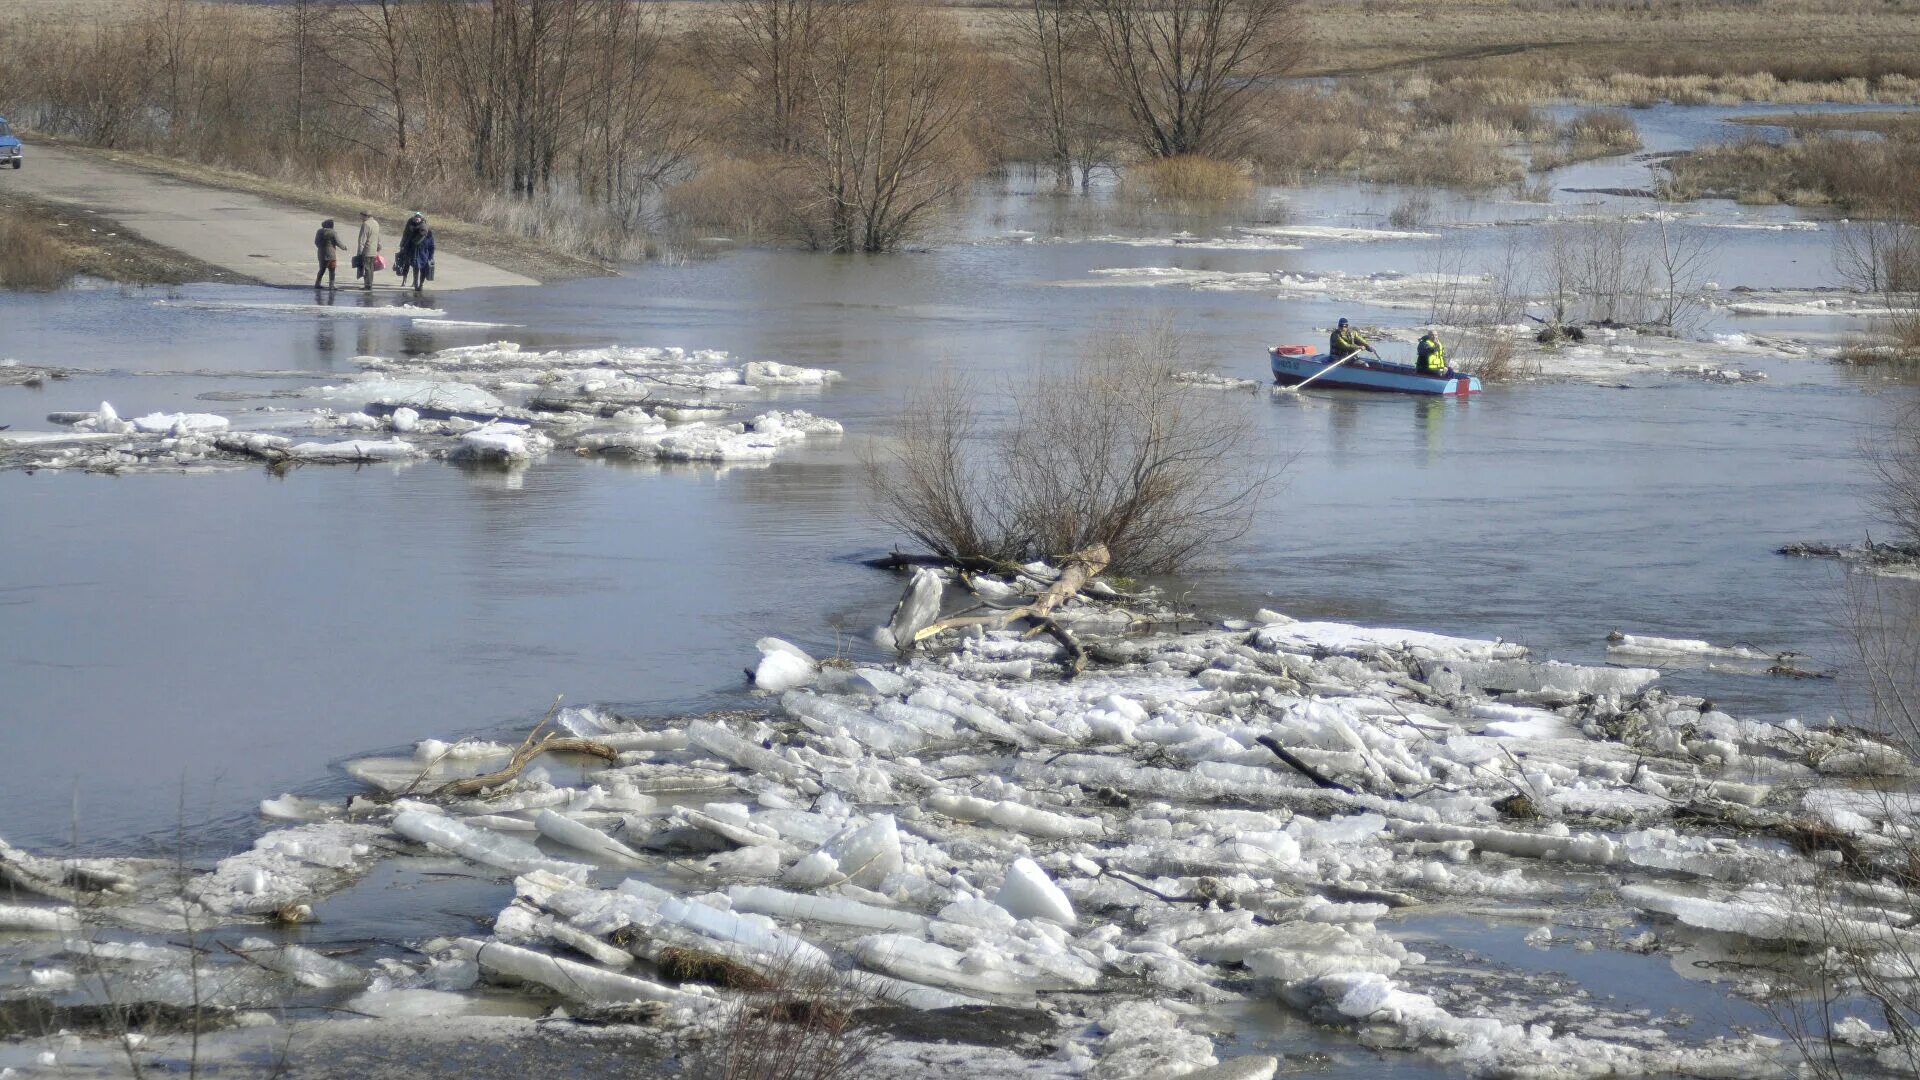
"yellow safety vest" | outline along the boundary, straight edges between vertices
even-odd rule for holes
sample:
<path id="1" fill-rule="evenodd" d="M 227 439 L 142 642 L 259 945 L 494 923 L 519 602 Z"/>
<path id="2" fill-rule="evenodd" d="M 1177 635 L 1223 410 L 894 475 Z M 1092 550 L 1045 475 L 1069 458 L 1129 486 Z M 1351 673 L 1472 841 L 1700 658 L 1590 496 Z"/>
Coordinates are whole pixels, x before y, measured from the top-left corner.
<path id="1" fill-rule="evenodd" d="M 1447 365 L 1444 356 L 1444 347 L 1436 337 L 1433 341 L 1433 348 L 1431 352 L 1420 358 L 1420 366 L 1422 370 L 1431 371 L 1444 371 Z"/>

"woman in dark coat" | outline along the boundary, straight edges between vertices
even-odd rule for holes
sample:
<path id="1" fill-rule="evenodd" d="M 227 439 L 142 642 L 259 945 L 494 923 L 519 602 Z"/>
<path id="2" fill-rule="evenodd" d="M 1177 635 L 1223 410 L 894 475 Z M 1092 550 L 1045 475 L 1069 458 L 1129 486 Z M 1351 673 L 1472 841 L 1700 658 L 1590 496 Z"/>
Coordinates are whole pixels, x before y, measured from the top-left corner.
<path id="1" fill-rule="evenodd" d="M 317 290 L 321 287 L 322 279 L 326 280 L 329 288 L 336 288 L 337 262 L 336 251 L 348 250 L 340 240 L 333 219 L 325 219 L 317 231 L 314 240 L 318 257 L 319 268 L 314 285 Z"/>
<path id="2" fill-rule="evenodd" d="M 426 227 L 423 222 L 421 233 L 410 252 L 411 258 L 410 266 L 414 274 L 414 287 L 417 293 L 423 286 L 425 281 L 432 278 L 435 250 L 435 237 L 430 227 Z"/>
<path id="3" fill-rule="evenodd" d="M 416 291 L 420 289 L 430 274 L 434 252 L 433 233 L 421 213 L 415 212 L 410 215 L 405 225 L 395 266 L 404 287 L 411 273 Z"/>

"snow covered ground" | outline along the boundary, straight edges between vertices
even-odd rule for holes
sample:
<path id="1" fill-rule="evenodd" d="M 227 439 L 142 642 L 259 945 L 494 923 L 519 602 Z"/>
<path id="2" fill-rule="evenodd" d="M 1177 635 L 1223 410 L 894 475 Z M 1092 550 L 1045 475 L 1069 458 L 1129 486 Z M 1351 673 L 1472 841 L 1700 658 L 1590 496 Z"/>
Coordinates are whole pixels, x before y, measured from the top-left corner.
<path id="1" fill-rule="evenodd" d="M 1908 827 L 1900 807 L 1862 792 L 1861 778 L 1906 778 L 1911 766 L 1894 748 L 1846 728 L 1748 722 L 1659 689 L 1657 670 L 1543 662 L 1513 643 L 1291 619 L 1272 611 L 1200 631 L 1118 635 L 1112 602 L 1081 600 L 1059 613 L 1090 645 L 1091 669 L 1067 679 L 1054 642 L 992 632 L 884 667 L 818 661 L 779 639 L 761 639 L 752 703 L 727 714 L 640 721 L 595 708 L 560 709 L 544 728 L 599 756 L 542 755 L 506 783 L 448 788 L 447 783 L 500 769 L 516 752 L 511 742 L 428 740 L 411 757 L 366 759 L 347 766 L 365 792 L 347 804 L 282 795 L 260 805 L 275 827 L 249 849 L 179 881 L 162 864 L 48 858 L 0 847 L 0 865 L 41 897 L 0 903 L 1 969 L 0 1000 L 188 1002 L 196 985 L 180 935 L 248 927 L 218 966 L 227 1021 L 290 1000 L 321 1001 L 444 1033 L 509 997 L 572 1014 L 640 1008 L 647 1030 L 693 1054 L 725 1037 L 745 978 L 805 983 L 831 998 L 912 1011 L 1001 1009 L 1036 1025 L 1039 1056 L 938 1047 L 909 1035 L 889 1040 L 870 1069 L 955 1068 L 976 1076 L 1272 1077 L 1274 1057 L 1233 1055 L 1209 1016 L 1250 1001 L 1272 1001 L 1379 1046 L 1470 1076 L 1750 1075 L 1777 1070 L 1791 1053 L 1778 1039 L 1701 1027 L 1493 968 L 1464 979 L 1401 923 L 1425 911 L 1530 921 L 1536 949 L 1679 957 L 1700 949 L 1803 949 L 1830 925 L 1808 906 L 1827 856 L 1757 837 L 1771 826 L 1814 816 L 1869 859 Z M 444 914 L 396 956 L 325 955 L 270 930 L 303 920 L 384 862 L 449 858 L 513 890 L 486 930 Z M 1864 890 L 1848 908 L 1859 939 L 1895 958 L 1913 943 L 1900 892 Z M 0 1048 L 0 1065 L 32 1073 L 99 1059 L 102 1040 L 74 1036 Z M 962 601 L 966 585 L 922 570 L 900 616 L 918 623 Z M 1700 653 L 1702 641 L 1626 638 L 1644 654 Z M 690 955 L 733 979 L 689 978 L 678 964 Z"/>

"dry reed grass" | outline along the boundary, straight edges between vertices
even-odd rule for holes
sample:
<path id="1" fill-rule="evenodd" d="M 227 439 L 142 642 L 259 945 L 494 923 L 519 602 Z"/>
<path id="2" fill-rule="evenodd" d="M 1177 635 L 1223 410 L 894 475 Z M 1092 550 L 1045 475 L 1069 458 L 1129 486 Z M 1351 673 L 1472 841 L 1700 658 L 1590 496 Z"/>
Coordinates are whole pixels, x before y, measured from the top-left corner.
<path id="1" fill-rule="evenodd" d="M 1869 140 L 1829 134 L 1817 134 L 1778 143 L 1754 136 L 1696 149 L 1665 161 L 1668 176 L 1661 186 L 1661 194 L 1668 199 L 1729 198 L 1756 205 L 1784 202 L 1794 205 L 1836 205 L 1851 212 L 1875 212 L 1912 198 L 1911 178 L 1920 162 L 1920 142 L 1900 140 Z"/>
<path id="2" fill-rule="evenodd" d="M 1223 202 L 1247 197 L 1255 188 L 1249 170 L 1243 164 L 1193 155 L 1180 155 L 1140 162 L 1127 167 L 1123 173 L 1122 191 L 1127 194 L 1162 201 L 1189 203 Z"/>
<path id="3" fill-rule="evenodd" d="M 62 242 L 52 231 L 27 220 L 0 215 L 0 288 L 31 291 L 51 291 L 68 285 L 77 272 L 77 265 L 69 256 Z"/>
<path id="4" fill-rule="evenodd" d="M 1535 171 L 1542 171 L 1577 162 L 1631 153 L 1640 149 L 1642 145 L 1637 128 L 1631 118 L 1620 112 L 1601 109 L 1591 109 L 1579 113 L 1559 129 L 1557 141 L 1553 145 L 1537 148 L 1530 157 L 1530 167 Z"/>
<path id="5" fill-rule="evenodd" d="M 856 1080 L 881 1040 L 878 1031 L 858 1023 L 857 1010 L 874 1002 L 874 996 L 857 978 L 848 983 L 832 971 L 807 966 L 789 958 L 779 960 L 738 991 L 723 1017 L 721 1029 L 691 1064 L 689 1074 L 697 1080 Z"/>

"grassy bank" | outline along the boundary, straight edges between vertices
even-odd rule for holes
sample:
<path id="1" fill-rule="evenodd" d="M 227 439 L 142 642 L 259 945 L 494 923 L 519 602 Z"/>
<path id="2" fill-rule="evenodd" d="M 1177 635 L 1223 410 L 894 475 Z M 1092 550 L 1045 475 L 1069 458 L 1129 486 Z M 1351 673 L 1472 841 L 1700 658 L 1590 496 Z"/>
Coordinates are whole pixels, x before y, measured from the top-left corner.
<path id="1" fill-rule="evenodd" d="M 128 284 L 175 284 L 190 281 L 244 282 L 250 280 L 225 268 L 187 258 L 75 208 L 29 196 L 0 186 L 0 288 L 42 290 L 60 288 L 80 276 Z"/>

